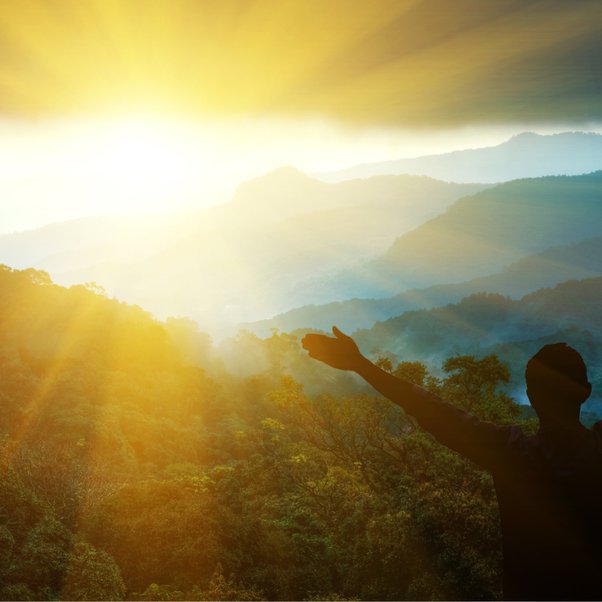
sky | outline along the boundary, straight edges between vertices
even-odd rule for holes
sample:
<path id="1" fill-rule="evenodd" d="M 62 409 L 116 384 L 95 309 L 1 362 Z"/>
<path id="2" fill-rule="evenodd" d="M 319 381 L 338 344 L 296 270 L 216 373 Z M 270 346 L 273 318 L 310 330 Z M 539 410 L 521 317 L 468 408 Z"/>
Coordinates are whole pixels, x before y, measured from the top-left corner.
<path id="1" fill-rule="evenodd" d="M 356 124 L 380 124 L 435 128 L 466 123 L 505 123 L 509 121 L 591 120 L 599 118 L 602 110 L 601 82 L 602 4 L 597 0 L 382 0 L 154 0 L 13 0 L 0 5 L 0 108 L 5 114 L 34 115 L 89 113 L 123 108 L 167 110 L 206 116 L 261 115 L 301 116 L 318 115 Z"/>
<path id="2" fill-rule="evenodd" d="M 406 157 L 496 144 L 521 131 L 555 132 L 566 128 L 599 131 L 602 116 L 602 2 L 536 0 L 329 0 L 52 0 L 14 0 L 0 4 L 0 233 L 84 215 L 116 212 L 182 210 L 227 200 L 239 182 L 284 164 L 308 171 L 326 171 L 364 162 Z"/>

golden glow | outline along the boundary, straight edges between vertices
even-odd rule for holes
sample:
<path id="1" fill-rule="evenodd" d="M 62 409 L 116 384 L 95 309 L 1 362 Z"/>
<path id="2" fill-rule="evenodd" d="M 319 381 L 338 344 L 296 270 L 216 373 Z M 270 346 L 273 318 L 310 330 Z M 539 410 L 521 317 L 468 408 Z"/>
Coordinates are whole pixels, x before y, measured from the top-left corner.
<path id="1" fill-rule="evenodd" d="M 332 171 L 358 164 L 500 144 L 518 132 L 535 129 L 543 134 L 576 128 L 571 124 L 558 124 L 534 128 L 529 123 L 504 126 L 474 126 L 425 132 L 396 128 L 345 128 L 334 122 L 318 119 L 240 118 L 204 120 L 179 117 L 166 113 L 132 112 L 94 119 L 0 120 L 0 233 L 39 227 L 48 223 L 92 215 L 121 213 L 168 212 L 206 207 L 230 200 L 241 182 L 255 178 L 282 166 L 292 166 L 308 173 Z"/>
<path id="2" fill-rule="evenodd" d="M 319 6 L 307 2 L 226 0 L 222 2 L 202 2 L 182 0 L 152 0 L 148 2 L 115 0 L 91 0 L 87 2 L 57 0 L 51 4 L 41 1 L 20 1 L 2 4 L 1 12 L 2 34 L 14 50 L 16 59 L 6 63 L 0 76 L 0 83 L 11 91 L 12 108 L 24 112 L 121 110 L 133 107 L 154 110 L 167 107 L 219 114 L 252 110 L 263 111 L 287 95 L 304 79 L 311 76 L 325 61 L 332 60 L 356 44 L 357 40 L 376 32 L 414 1 L 381 1 L 377 12 L 365 2 L 353 2 L 338 0 Z"/>
<path id="3" fill-rule="evenodd" d="M 196 180 L 208 177 L 213 170 L 211 141 L 176 124 L 152 119 L 128 118 L 89 125 L 85 130 L 85 134 L 70 140 L 58 151 L 64 151 L 70 169 L 81 179 L 87 179 L 91 189 L 95 190 L 99 211 L 108 206 L 118 211 L 125 202 L 128 210 L 161 208 L 166 209 L 167 199 L 177 200 L 188 193 Z"/>
<path id="4" fill-rule="evenodd" d="M 54 355 L 48 369 L 41 380 L 39 386 L 34 395 L 29 401 L 28 406 L 23 413 L 23 418 L 13 434 L 10 444 L 7 451 L 9 460 L 16 454 L 26 438 L 29 430 L 44 409 L 55 388 L 61 385 L 61 379 L 71 372 L 72 364 L 72 356 L 76 354 L 78 347 L 84 346 L 87 342 L 82 331 L 84 326 L 91 318 L 95 309 L 92 304 L 78 307 L 77 312 L 71 316 L 69 326 L 62 332 L 60 341 L 48 340 L 48 346 L 51 350 L 56 344 Z M 31 330 L 36 337 L 46 329 L 43 324 L 38 331 L 33 324 Z"/>
<path id="5" fill-rule="evenodd" d="M 202 171 L 204 161 L 210 160 L 210 150 L 197 143 L 193 151 L 192 142 L 183 132 L 168 129 L 162 123 L 127 120 L 110 124 L 102 128 L 88 142 L 96 154 L 101 169 L 123 174 L 123 179 L 127 181 L 129 177 L 139 178 L 153 176 L 151 180 L 175 180 L 181 176 L 183 171 L 195 164 Z M 84 164 L 81 169 L 89 167 Z"/>
<path id="6" fill-rule="evenodd" d="M 0 36 L 3 52 L 0 73 L 0 110 L 8 114 L 31 115 L 99 114 L 133 110 L 166 111 L 205 117 L 251 115 L 324 116 L 362 125 L 380 123 L 430 127 L 472 123 L 562 119 L 592 120 L 601 115 L 595 68 L 599 47 L 602 6 L 599 2 L 544 3 L 536 2 L 462 2 L 407 0 L 333 0 L 323 3 L 300 0 L 147 0 L 13 0 L 0 5 Z"/>

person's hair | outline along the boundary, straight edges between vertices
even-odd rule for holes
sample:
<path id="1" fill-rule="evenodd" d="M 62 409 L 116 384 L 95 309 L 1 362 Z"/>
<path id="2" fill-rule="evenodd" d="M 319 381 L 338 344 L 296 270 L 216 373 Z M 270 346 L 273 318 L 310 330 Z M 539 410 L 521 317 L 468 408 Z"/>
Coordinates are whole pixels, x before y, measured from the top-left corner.
<path id="1" fill-rule="evenodd" d="M 581 404 L 589 395 L 589 385 L 586 366 L 581 355 L 573 348 L 564 343 L 547 344 L 539 350 L 527 363 L 525 375 L 528 390 L 536 389 L 539 396 L 543 395 L 551 401 L 554 400 Z"/>

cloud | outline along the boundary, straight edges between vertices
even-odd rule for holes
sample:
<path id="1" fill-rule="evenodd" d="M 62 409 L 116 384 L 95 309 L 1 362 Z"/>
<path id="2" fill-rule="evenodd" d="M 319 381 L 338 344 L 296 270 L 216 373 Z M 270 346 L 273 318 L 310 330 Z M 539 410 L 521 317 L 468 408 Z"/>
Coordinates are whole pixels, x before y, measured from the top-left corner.
<path id="1" fill-rule="evenodd" d="M 7 115 L 39 116 L 126 110 L 161 110 L 211 116 L 279 114 L 289 116 L 322 115 L 351 124 L 444 127 L 472 123 L 590 121 L 602 119 L 602 4 L 597 0 L 454 0 L 331 0 L 324 2 L 309 0 L 86 0 L 13 0 L 0 6 L 0 111 Z"/>

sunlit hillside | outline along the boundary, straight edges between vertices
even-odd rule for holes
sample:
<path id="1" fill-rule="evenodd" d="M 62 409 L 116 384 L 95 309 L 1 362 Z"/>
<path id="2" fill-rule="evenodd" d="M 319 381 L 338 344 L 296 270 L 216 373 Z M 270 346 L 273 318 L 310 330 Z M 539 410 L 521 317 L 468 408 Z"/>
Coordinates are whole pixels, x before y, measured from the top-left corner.
<path id="1" fill-rule="evenodd" d="M 409 597 L 432 590 L 445 597 L 459 591 L 495 596 L 499 539 L 472 528 L 468 539 L 461 523 L 452 540 L 401 575 L 378 551 L 385 545 L 401 558 L 416 558 L 429 538 L 405 517 L 392 534 L 378 526 L 399 512 L 412 513 L 421 497 L 422 519 L 433 526 L 449 511 L 461 516 L 466 494 L 448 497 L 447 507 L 425 509 L 424 475 L 411 456 L 432 455 L 440 472 L 428 487 L 440 488 L 459 479 L 481 481 L 480 473 L 464 463 L 448 471 L 449 454 L 422 436 L 401 412 L 366 394 L 355 380 L 315 367 L 291 335 L 275 335 L 266 340 L 241 335 L 219 351 L 187 322 L 160 323 L 139 308 L 122 304 L 85 287 L 60 288 L 40 271 L 17 272 L 4 267 L 0 271 L 2 417 L 0 423 L 1 512 L 14 517 L 0 529 L 4 545 L 0 576 L 0 595 L 6 599 L 53 597 L 76 599 L 155 599 L 171 595 L 175 599 L 256 598 L 299 599 L 313 595 L 391 597 L 394 592 L 407 591 Z M 502 394 L 482 400 L 481 413 L 510 420 L 517 408 Z M 494 511 L 490 489 L 482 483 L 469 499 L 475 510 L 488 516 Z M 316 389 L 328 382 L 329 392 L 346 398 L 309 399 L 290 374 Z M 440 568 L 471 574 L 471 586 L 440 581 Z M 478 562 L 467 561 L 460 569 L 448 556 L 468 553 L 485 556 Z M 354 532 L 368 528 L 372 536 L 357 548 Z M 398 495 L 400 482 L 414 491 L 415 498 Z M 242 378 L 238 371 L 245 362 L 249 377 Z M 400 473 L 399 462 L 412 470 Z"/>
<path id="2" fill-rule="evenodd" d="M 263 601 L 601 599 L 602 527 L 602 366 L 602 3 L 590 0 L 378 0 L 252 0 L 9 0 L 0 5 L 0 600 Z"/>

